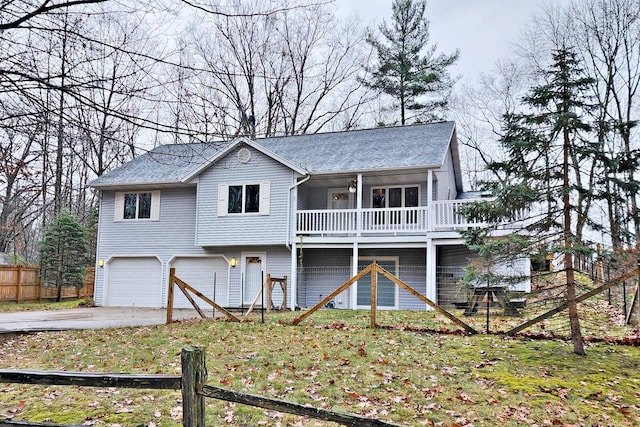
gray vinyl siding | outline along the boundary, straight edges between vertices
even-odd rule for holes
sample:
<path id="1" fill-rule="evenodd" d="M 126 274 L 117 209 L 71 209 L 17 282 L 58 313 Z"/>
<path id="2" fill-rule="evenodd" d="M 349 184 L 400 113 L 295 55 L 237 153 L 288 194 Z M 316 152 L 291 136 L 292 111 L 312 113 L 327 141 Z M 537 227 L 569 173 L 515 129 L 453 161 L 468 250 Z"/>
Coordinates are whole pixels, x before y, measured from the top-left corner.
<path id="1" fill-rule="evenodd" d="M 182 188 L 162 189 L 160 193 L 160 221 L 140 220 L 134 220 L 114 222 L 114 207 L 115 191 L 104 191 L 102 195 L 99 223 L 100 229 L 100 244 L 98 258 L 104 258 L 114 254 L 141 255 L 155 254 L 160 255 L 172 255 L 178 252 L 185 252 L 191 254 L 203 254 L 202 249 L 194 246 L 196 192 L 195 187 Z"/>
<path id="2" fill-rule="evenodd" d="M 294 182 L 294 171 L 250 147 L 252 153 L 251 160 L 245 164 L 239 163 L 236 149 L 201 174 L 198 180 L 198 206 L 196 242 L 200 246 L 220 246 L 260 244 L 268 245 L 279 244 L 284 245 L 287 237 L 287 213 L 289 189 Z M 218 192 L 220 184 L 257 184 L 269 182 L 270 192 L 269 215 L 249 214 L 241 214 L 218 216 Z"/>
<path id="3" fill-rule="evenodd" d="M 467 290 L 459 283 L 464 275 L 464 268 L 479 256 L 464 245 L 439 245 L 437 248 L 437 263 L 436 284 L 438 304 L 448 308 L 453 307 L 453 303 L 465 301 L 467 294 Z"/>
<path id="4" fill-rule="evenodd" d="M 437 262 L 438 266 L 451 267 L 466 267 L 470 262 L 478 257 L 477 253 L 474 252 L 464 245 L 442 245 L 437 247 Z"/>
<path id="5" fill-rule="evenodd" d="M 334 187 L 316 187 L 312 188 L 306 188 L 302 190 L 303 196 L 299 194 L 298 209 L 305 210 L 319 210 L 328 209 L 328 197 L 329 191 Z M 427 182 L 417 182 L 409 184 L 405 183 L 399 184 L 390 184 L 368 185 L 363 185 L 363 198 L 362 207 L 366 209 L 371 208 L 372 189 L 382 187 L 386 188 L 419 186 L 419 206 L 427 206 Z M 354 209 L 356 203 L 354 195 Z"/>
<path id="6" fill-rule="evenodd" d="M 353 252 L 349 249 L 306 249 L 302 247 L 304 268 L 299 268 L 298 279 L 299 291 L 297 304 L 302 307 L 310 307 L 316 304 L 336 289 L 351 277 L 350 258 Z M 350 308 L 350 291 L 346 290 L 334 298 L 336 308 Z"/>
<path id="7" fill-rule="evenodd" d="M 454 199 L 457 197 L 457 189 L 452 158 L 450 150 L 448 150 L 442 168 L 436 172 L 437 176 L 437 182 L 434 191 L 436 193 L 439 200 Z"/>
<path id="8" fill-rule="evenodd" d="M 310 210 L 322 210 L 328 208 L 328 187 L 318 188 L 305 188 L 304 192 L 306 197 L 304 198 L 305 204 L 301 209 Z"/>
<path id="9" fill-rule="evenodd" d="M 296 205 L 298 210 L 310 209 L 312 209 L 308 207 L 308 195 L 309 191 L 308 188 L 303 185 L 299 185 L 297 191 L 297 201 Z"/>
<path id="10" fill-rule="evenodd" d="M 181 187 L 183 188 L 164 189 L 160 190 L 160 214 L 159 221 L 144 220 L 114 221 L 115 191 L 103 191 L 100 206 L 97 259 L 108 260 L 113 257 L 133 256 L 137 255 L 158 257 L 163 265 L 163 273 L 162 280 L 164 285 L 168 280 L 166 272 L 168 264 L 171 258 L 177 255 L 207 255 L 211 253 L 194 245 L 195 215 L 195 207 L 196 191 L 195 187 Z M 96 268 L 96 283 L 94 294 L 96 304 L 101 305 L 103 301 L 104 283 L 104 268 Z M 166 284 L 163 288 L 162 301 L 166 301 Z"/>
<path id="11" fill-rule="evenodd" d="M 267 272 L 277 277 L 285 274 L 290 277 L 290 253 L 285 247 L 265 249 L 251 245 L 244 247 L 220 247 L 214 246 L 202 247 L 195 245 L 196 203 L 196 187 L 182 188 L 162 189 L 160 197 L 160 218 L 158 222 L 145 220 L 114 222 L 114 206 L 115 192 L 104 190 L 101 201 L 99 224 L 99 241 L 97 259 L 108 260 L 113 257 L 128 257 L 138 255 L 156 257 L 162 262 L 162 274 L 160 286 L 162 290 L 161 301 L 166 304 L 169 262 L 175 257 L 224 255 L 227 259 L 234 258 L 239 260 L 242 252 L 257 251 L 267 252 Z M 241 288 L 241 268 L 233 268 L 229 273 L 228 283 L 228 304 L 232 306 L 240 304 Z M 104 294 L 104 279 L 106 267 L 96 269 L 95 303 L 102 306 Z M 220 277 L 219 286 L 227 286 L 221 282 L 224 278 Z"/>

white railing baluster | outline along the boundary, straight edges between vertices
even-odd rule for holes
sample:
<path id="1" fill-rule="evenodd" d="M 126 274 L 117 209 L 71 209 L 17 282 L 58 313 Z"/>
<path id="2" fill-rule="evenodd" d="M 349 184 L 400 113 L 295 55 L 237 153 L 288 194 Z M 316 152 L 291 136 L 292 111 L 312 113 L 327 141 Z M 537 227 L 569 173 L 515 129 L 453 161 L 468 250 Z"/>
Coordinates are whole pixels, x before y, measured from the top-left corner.
<path id="1" fill-rule="evenodd" d="M 363 209 L 359 212 L 355 209 L 325 210 L 301 210 L 296 213 L 297 234 L 322 235 L 334 235 L 355 234 L 358 222 L 358 215 L 362 215 L 361 224 L 363 234 L 414 233 L 423 233 L 429 231 L 429 211 L 433 217 L 432 226 L 434 230 L 443 229 L 458 229 L 479 226 L 484 224 L 468 223 L 460 213 L 464 203 L 472 202 L 474 200 L 447 200 L 445 201 L 433 201 L 431 209 L 425 206 L 404 208 L 388 208 L 384 209 L 370 208 Z"/>

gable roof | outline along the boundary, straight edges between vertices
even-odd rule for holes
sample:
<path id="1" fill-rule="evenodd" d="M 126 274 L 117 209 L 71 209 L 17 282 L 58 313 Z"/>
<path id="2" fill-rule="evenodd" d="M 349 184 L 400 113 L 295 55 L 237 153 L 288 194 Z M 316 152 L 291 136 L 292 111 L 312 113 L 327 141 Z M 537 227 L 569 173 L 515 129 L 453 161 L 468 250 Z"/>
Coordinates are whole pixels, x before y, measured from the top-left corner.
<path id="1" fill-rule="evenodd" d="M 438 123 L 369 129 L 344 132 L 322 133 L 289 137 L 275 137 L 255 141 L 273 152 L 301 166 L 312 174 L 364 171 L 386 169 L 398 169 L 416 167 L 437 167 L 443 163 L 453 137 L 455 127 L 454 122 L 442 122 Z"/>
<path id="2" fill-rule="evenodd" d="M 131 186 L 173 184 L 182 182 L 182 178 L 193 170 L 208 162 L 210 158 L 223 149 L 229 143 L 212 143 L 210 144 L 172 144 L 159 146 L 145 153 L 92 181 L 89 185 L 96 188 L 116 186 Z"/>
<path id="3" fill-rule="evenodd" d="M 247 145 L 259 151 L 302 175 L 306 175 L 308 171 L 273 152 L 256 142 L 245 137 L 239 137 L 224 146 L 207 161 L 199 165 L 182 178 L 182 181 L 188 181 L 201 173 L 201 172 L 219 159 L 225 156 L 237 147 L 243 145 Z"/>
<path id="4" fill-rule="evenodd" d="M 450 149 L 454 157 L 454 163 L 458 163 L 454 121 L 438 123 L 304 135 L 268 138 L 253 140 L 239 138 L 233 141 L 202 144 L 175 144 L 159 146 L 91 182 L 93 188 L 136 186 L 152 186 L 185 183 L 240 144 L 247 144 L 302 174 L 316 174 L 424 167 L 437 167 L 441 165 Z"/>

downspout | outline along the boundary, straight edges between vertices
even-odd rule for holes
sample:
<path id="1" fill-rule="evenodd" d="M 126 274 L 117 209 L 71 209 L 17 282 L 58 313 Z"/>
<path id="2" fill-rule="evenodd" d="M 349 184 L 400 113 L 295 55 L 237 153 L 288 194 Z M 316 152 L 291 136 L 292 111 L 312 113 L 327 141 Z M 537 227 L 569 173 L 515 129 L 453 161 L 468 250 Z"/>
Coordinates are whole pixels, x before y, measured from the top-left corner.
<path id="1" fill-rule="evenodd" d="M 291 250 L 291 244 L 290 240 L 291 232 L 290 228 L 291 222 L 291 191 L 298 186 L 304 183 L 310 179 L 310 175 L 308 175 L 300 181 L 298 181 L 294 184 L 288 188 L 288 192 L 287 217 L 287 236 L 285 242 L 285 244 L 288 250 Z"/>
<path id="2" fill-rule="evenodd" d="M 287 237 L 285 242 L 286 246 L 292 254 L 291 259 L 291 274 L 290 293 L 291 303 L 290 307 L 293 312 L 296 308 L 297 294 L 297 250 L 294 242 L 293 247 L 290 242 L 291 232 L 290 228 L 291 224 L 291 191 L 311 178 L 308 174 L 306 177 L 289 187 L 287 214 Z"/>
<path id="3" fill-rule="evenodd" d="M 433 204 L 433 172 L 430 168 L 427 172 L 427 231 L 433 231 L 435 223 L 435 210 Z"/>

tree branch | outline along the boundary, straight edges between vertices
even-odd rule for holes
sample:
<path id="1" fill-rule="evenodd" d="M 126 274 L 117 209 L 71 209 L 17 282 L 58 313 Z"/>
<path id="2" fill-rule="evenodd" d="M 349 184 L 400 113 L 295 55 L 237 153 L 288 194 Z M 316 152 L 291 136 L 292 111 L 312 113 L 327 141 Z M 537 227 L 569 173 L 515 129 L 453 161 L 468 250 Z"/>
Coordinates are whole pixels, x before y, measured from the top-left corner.
<path id="1" fill-rule="evenodd" d="M 45 0 L 38 8 L 30 12 L 25 12 L 25 14 L 14 20 L 9 22 L 0 24 L 0 32 L 8 29 L 17 28 L 23 23 L 35 17 L 57 9 L 66 8 L 86 4 L 92 4 L 105 2 L 108 0 L 71 0 L 60 3 L 50 4 L 52 0 Z"/>

